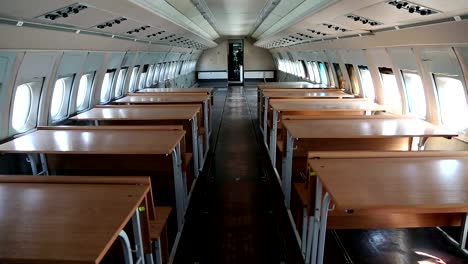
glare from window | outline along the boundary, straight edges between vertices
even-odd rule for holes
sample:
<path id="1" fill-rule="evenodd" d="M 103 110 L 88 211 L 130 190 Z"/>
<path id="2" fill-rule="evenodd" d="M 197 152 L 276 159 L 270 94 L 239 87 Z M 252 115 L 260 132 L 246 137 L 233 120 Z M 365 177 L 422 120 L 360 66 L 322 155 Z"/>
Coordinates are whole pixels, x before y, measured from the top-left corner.
<path id="1" fill-rule="evenodd" d="M 418 118 L 425 119 L 426 117 L 426 102 L 424 90 L 421 78 L 417 73 L 403 71 L 402 74 L 405 86 L 406 97 L 407 99 L 409 112 L 416 115 Z"/>
<path id="2" fill-rule="evenodd" d="M 385 105 L 390 107 L 392 109 L 388 109 L 394 111 L 398 113 L 401 113 L 401 98 L 395 76 L 392 74 L 381 73 L 382 82 L 383 86 L 384 101 Z"/>
<path id="3" fill-rule="evenodd" d="M 370 100 L 375 101 L 375 90 L 370 72 L 367 67 L 364 68 L 360 66 L 359 69 L 360 74 L 361 76 L 361 80 L 364 96 Z"/>
<path id="4" fill-rule="evenodd" d="M 162 67 L 159 76 L 160 74 L 159 79 L 159 83 L 162 83 L 166 80 L 164 79 L 167 69 L 167 65 L 169 64 L 165 63 L 161 65 L 163 66 Z"/>
<path id="5" fill-rule="evenodd" d="M 150 65 L 148 70 L 147 73 L 148 77 L 146 79 L 146 87 L 148 87 L 152 86 L 152 83 L 154 71 L 153 72 L 154 66 L 152 65 Z"/>
<path id="6" fill-rule="evenodd" d="M 316 84 L 317 83 L 321 83 L 321 79 L 318 66 L 316 62 L 313 62 L 313 70 L 315 77 Z"/>
<path id="7" fill-rule="evenodd" d="M 82 75 L 82 77 L 80 79 L 79 87 L 78 89 L 76 103 L 78 111 L 79 110 L 84 110 L 82 109 L 86 108 L 86 97 L 89 89 L 91 78 L 91 74 L 85 74 L 87 75 Z"/>
<path id="8" fill-rule="evenodd" d="M 23 84 L 18 86 L 16 90 L 13 103 L 12 126 L 16 131 L 22 131 L 28 119 L 31 108 L 32 97 L 32 93 L 31 89 L 30 84 Z"/>
<path id="9" fill-rule="evenodd" d="M 326 69 L 323 63 L 319 63 L 320 77 L 321 75 L 322 82 L 324 85 L 328 85 L 329 84 L 328 82 L 328 78 L 327 74 Z"/>
<path id="10" fill-rule="evenodd" d="M 309 75 L 309 79 L 313 82 L 315 82 L 315 75 L 313 69 L 312 62 L 308 62 L 306 63 L 307 67 L 307 70 Z"/>
<path id="11" fill-rule="evenodd" d="M 105 103 L 109 101 L 111 85 L 112 84 L 113 72 L 107 72 L 104 77 L 104 78 L 101 89 L 100 100 L 101 103 Z"/>
<path id="12" fill-rule="evenodd" d="M 135 88 L 136 82 L 136 80 L 139 68 L 138 66 L 137 66 L 133 68 L 132 73 L 130 79 L 129 87 L 129 91 L 131 92 L 135 91 L 136 87 Z"/>
<path id="13" fill-rule="evenodd" d="M 61 78 L 56 81 L 55 84 L 53 92 L 51 104 L 50 109 L 50 114 L 53 119 L 60 117 L 60 114 L 63 107 L 64 106 L 65 94 L 66 85 L 65 78 Z"/>
<path id="14" fill-rule="evenodd" d="M 120 69 L 117 80 L 116 87 L 114 93 L 115 97 L 119 97 L 123 95 L 125 81 L 125 77 L 126 75 L 127 69 Z"/>
<path id="15" fill-rule="evenodd" d="M 160 73 L 161 64 L 157 64 L 157 67 L 156 65 L 155 70 L 153 76 L 153 81 L 152 79 L 153 84 L 156 84 L 158 82 L 158 78 Z"/>
<path id="16" fill-rule="evenodd" d="M 147 72 L 142 72 L 140 75 L 140 79 L 138 87 L 139 91 L 140 90 L 145 88 L 145 82 L 147 74 Z"/>
<path id="17" fill-rule="evenodd" d="M 468 129 L 468 112 L 467 97 L 462 82 L 456 78 L 445 76 L 435 75 L 434 78 L 436 86 L 442 123 L 449 128 L 456 130 L 462 133 L 466 133 Z"/>

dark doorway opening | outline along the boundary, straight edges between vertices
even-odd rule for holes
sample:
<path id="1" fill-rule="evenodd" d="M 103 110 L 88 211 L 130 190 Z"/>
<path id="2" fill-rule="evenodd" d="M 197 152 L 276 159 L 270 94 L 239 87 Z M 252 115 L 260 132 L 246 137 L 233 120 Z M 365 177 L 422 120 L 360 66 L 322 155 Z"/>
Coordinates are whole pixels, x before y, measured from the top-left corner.
<path id="1" fill-rule="evenodd" d="M 240 40 L 229 40 L 228 66 L 228 79 L 229 83 L 243 83 L 243 40 L 239 39 Z"/>

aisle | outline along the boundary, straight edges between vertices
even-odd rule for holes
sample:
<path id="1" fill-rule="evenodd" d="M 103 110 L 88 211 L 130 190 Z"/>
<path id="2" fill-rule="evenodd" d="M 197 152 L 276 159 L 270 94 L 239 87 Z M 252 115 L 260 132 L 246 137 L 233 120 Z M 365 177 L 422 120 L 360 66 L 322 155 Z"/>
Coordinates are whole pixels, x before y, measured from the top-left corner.
<path id="1" fill-rule="evenodd" d="M 255 89 L 246 89 L 242 87 L 229 87 L 229 89 L 217 89 L 215 96 L 215 106 L 213 120 L 216 128 L 212 138 L 214 148 L 211 163 L 207 163 L 208 171 L 200 177 L 188 214 L 185 228 L 174 263 L 300 263 L 300 256 L 291 252 L 287 247 L 295 246 L 294 241 L 286 242 L 282 235 L 277 218 L 279 209 L 274 208 L 275 203 L 280 204 L 282 199 L 275 191 L 275 182 L 271 182 L 264 171 L 267 166 L 268 158 L 263 148 L 257 140 L 255 122 L 256 106 L 248 104 L 245 91 L 249 90 L 249 104 L 256 103 L 255 94 Z"/>

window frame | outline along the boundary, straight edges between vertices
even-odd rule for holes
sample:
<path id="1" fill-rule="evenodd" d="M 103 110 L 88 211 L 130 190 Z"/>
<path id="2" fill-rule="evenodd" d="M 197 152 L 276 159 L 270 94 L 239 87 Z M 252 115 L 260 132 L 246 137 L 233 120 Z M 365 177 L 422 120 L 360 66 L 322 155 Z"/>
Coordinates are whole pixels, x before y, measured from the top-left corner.
<path id="1" fill-rule="evenodd" d="M 99 100 L 100 104 L 105 104 L 111 101 L 112 99 L 112 89 L 114 82 L 116 73 L 116 69 L 108 69 L 104 75 L 103 78 L 100 89 L 100 93 Z M 106 99 L 105 97 L 103 101 L 103 95 L 104 81 L 106 77 L 107 74 L 111 74 L 111 78 L 110 78 L 108 86 L 106 89 Z"/>
<path id="2" fill-rule="evenodd" d="M 54 84 L 54 85 L 48 111 L 50 120 L 54 123 L 61 121 L 67 118 L 70 114 L 70 108 L 72 93 L 72 89 L 75 83 L 76 78 L 76 74 L 70 74 L 72 75 L 67 75 L 59 76 Z M 58 111 L 57 116 L 52 116 L 51 109 L 52 111 L 52 106 L 54 95 L 56 82 L 60 80 L 62 80 L 65 84 L 60 107 Z M 67 79 L 66 81 L 62 79 Z"/>
<path id="3" fill-rule="evenodd" d="M 117 78 L 114 90 L 114 98 L 120 98 L 124 96 L 125 92 L 125 87 L 126 81 L 128 77 L 129 72 L 128 69 L 130 68 L 126 67 L 122 67 L 119 69 L 119 73 L 117 74 Z M 124 69 L 125 71 L 125 72 L 123 76 L 123 79 L 120 86 L 119 88 L 119 82 L 120 74 Z M 119 92 L 118 94 L 116 93 Z"/>
<path id="4" fill-rule="evenodd" d="M 375 102 L 376 98 L 376 93 L 375 88 L 372 77 L 371 73 L 368 66 L 362 65 L 358 65 L 359 79 L 360 77 L 362 88 L 362 93 L 365 98 L 370 99 Z M 370 84 L 372 85 L 371 89 L 372 91 L 372 95 L 371 97 L 367 96 L 369 95 L 367 91 L 368 91 L 368 89 L 364 87 L 367 87 L 367 81 L 369 80 L 365 80 L 363 76 L 362 71 L 368 71 L 368 72 L 370 79 Z"/>
<path id="5" fill-rule="evenodd" d="M 414 114 L 417 118 L 425 120 L 427 117 L 427 99 L 426 95 L 422 78 L 418 71 L 403 69 L 401 69 L 400 72 L 404 88 L 406 107 L 408 113 Z M 411 96 L 409 96 L 409 90 L 413 88 L 408 87 L 407 81 L 405 77 L 405 74 L 413 74 L 418 76 L 420 81 L 421 86 L 420 87 L 420 91 L 422 91 L 422 96 L 424 100 L 424 115 L 419 115 L 416 110 L 416 112 L 412 112 L 412 103 L 413 101 Z"/>
<path id="6" fill-rule="evenodd" d="M 451 78 L 459 81 L 460 82 L 465 96 L 465 100 L 468 107 L 468 92 L 467 88 L 464 84 L 463 80 L 461 80 L 460 76 L 440 73 L 431 73 L 432 80 L 435 91 L 435 96 L 439 118 L 439 121 L 442 125 L 454 130 L 461 134 L 461 138 L 462 137 L 464 142 L 467 142 L 468 136 L 468 124 L 466 124 L 464 128 L 459 128 L 451 127 L 445 123 L 444 124 L 444 120 L 440 100 L 440 95 L 439 89 L 440 89 L 437 83 L 436 77 Z"/>
<path id="7" fill-rule="evenodd" d="M 44 88 L 46 77 L 40 77 L 38 78 L 33 78 L 23 82 L 15 87 L 13 91 L 12 95 L 10 99 L 10 110 L 8 120 L 8 125 L 10 133 L 15 134 L 21 134 L 33 129 L 37 126 L 38 116 L 42 94 Z M 17 128 L 13 127 L 13 117 L 15 110 L 15 99 L 18 88 L 23 85 L 27 85 L 31 96 L 29 102 L 30 107 L 26 118 L 24 123 L 21 127 Z"/>
<path id="8" fill-rule="evenodd" d="M 389 106 L 391 106 L 391 110 L 398 110 L 396 114 L 401 114 L 403 111 L 403 105 L 402 98 L 396 77 L 397 76 L 393 73 L 393 69 L 386 67 L 378 67 L 380 78 L 382 85 L 382 89 L 383 95 L 384 105 Z M 391 98 L 391 96 L 387 96 L 389 91 L 387 91 L 383 75 L 385 75 L 383 74 L 393 76 L 395 83 L 395 87 L 393 87 L 394 91 L 398 92 L 398 98 L 399 98 L 398 102 L 398 106 L 399 108 L 388 103 L 387 100 Z"/>

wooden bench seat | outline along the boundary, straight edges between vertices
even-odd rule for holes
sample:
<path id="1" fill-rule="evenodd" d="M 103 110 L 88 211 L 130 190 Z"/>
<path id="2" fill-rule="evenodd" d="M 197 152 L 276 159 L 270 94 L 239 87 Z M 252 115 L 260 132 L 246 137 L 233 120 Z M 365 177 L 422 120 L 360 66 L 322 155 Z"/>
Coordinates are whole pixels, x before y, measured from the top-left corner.
<path id="1" fill-rule="evenodd" d="M 172 207 L 166 206 L 156 206 L 154 209 L 156 215 L 155 219 L 150 221 L 149 226 L 150 224 L 150 238 L 153 243 L 154 252 L 156 252 L 156 264 L 167 263 L 169 258 L 170 247 L 168 237 L 167 230 L 167 226 L 169 218 L 172 212 Z"/>

